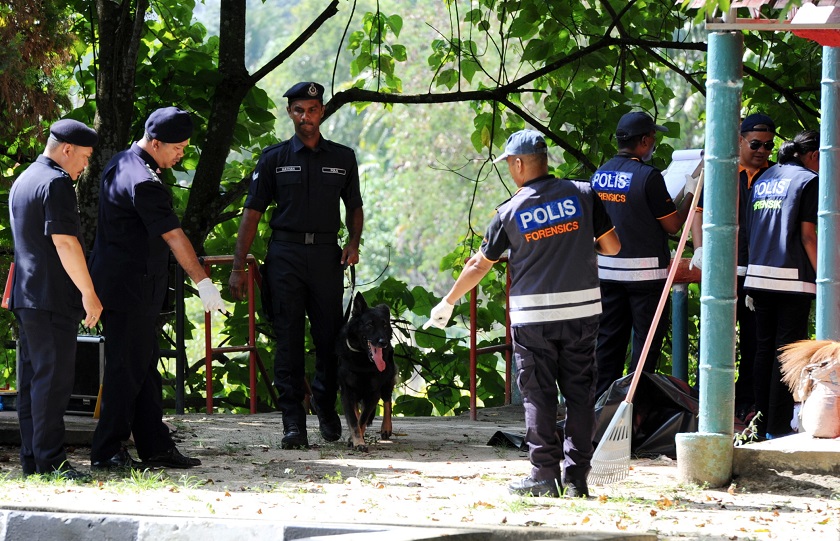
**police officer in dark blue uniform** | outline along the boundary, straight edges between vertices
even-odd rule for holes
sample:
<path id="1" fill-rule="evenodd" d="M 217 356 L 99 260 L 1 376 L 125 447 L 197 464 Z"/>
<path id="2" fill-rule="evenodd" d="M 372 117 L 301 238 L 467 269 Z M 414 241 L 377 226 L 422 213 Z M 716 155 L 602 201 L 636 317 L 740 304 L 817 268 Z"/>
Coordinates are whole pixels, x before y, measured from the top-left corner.
<path id="1" fill-rule="evenodd" d="M 86 267 L 76 193 L 73 184 L 83 171 L 98 140 L 96 132 L 77 120 L 65 119 L 52 124 L 44 153 L 14 182 L 10 192 L 9 205 L 12 231 L 15 247 L 15 270 L 9 304 L 19 324 L 18 413 L 22 441 L 20 455 L 24 475 L 53 473 L 66 479 L 89 481 L 90 476 L 75 469 L 68 463 L 64 446 L 65 427 L 63 417 L 73 388 L 78 327 L 83 316 L 86 328 L 95 325 L 103 309 Z"/>
<path id="2" fill-rule="evenodd" d="M 755 311 L 757 344 L 754 365 L 754 386 L 756 411 L 761 413 L 756 423 L 758 439 L 779 437 L 792 433 L 793 395 L 782 381 L 778 354 L 779 348 L 794 342 L 807 339 L 810 308 L 816 292 L 817 242 L 816 226 L 818 205 L 819 132 L 808 130 L 797 135 L 792 142 L 785 142 L 779 150 L 778 163 L 765 171 L 753 184 L 747 220 L 749 239 L 749 260 L 744 287 L 753 300 Z"/>
<path id="3" fill-rule="evenodd" d="M 153 112 L 146 120 L 144 137 L 128 149 L 115 155 L 106 166 L 102 174 L 97 232 L 90 262 L 91 275 L 105 307 L 103 316 L 106 362 L 103 383 L 100 418 L 94 434 L 91 452 L 91 468 L 96 469 L 126 469 L 138 466 L 122 443 L 133 434 L 138 455 L 145 467 L 189 468 L 201 464 L 198 459 L 183 456 L 176 447 L 162 418 L 162 379 L 157 367 L 159 357 L 157 322 L 168 287 L 168 266 L 170 249 L 187 275 L 196 282 L 205 312 L 223 308 L 220 293 L 207 276 L 183 230 L 173 209 L 171 195 L 159 177 L 160 170 L 175 166 L 181 158 L 192 134 L 193 125 L 188 113 L 174 107 L 166 107 Z"/>
<path id="4" fill-rule="evenodd" d="M 284 434 L 280 446 L 285 449 L 308 447 L 303 399 L 305 395 L 304 346 L 305 318 L 308 314 L 316 355 L 315 375 L 312 385 L 312 403 L 318 415 L 320 432 L 326 441 L 337 441 L 341 435 L 341 424 L 335 408 L 338 387 L 335 342 L 342 324 L 343 266 L 357 264 L 364 218 L 356 158 L 353 149 L 322 138 L 319 126 L 324 115 L 323 86 L 314 82 L 300 82 L 283 94 L 288 100 L 287 113 L 295 126 L 295 134 L 291 139 L 264 149 L 253 175 L 238 234 L 229 286 L 234 299 L 246 297 L 245 261 L 262 215 L 271 203 L 275 206 L 270 222 L 272 237 L 266 254 L 264 284 L 270 292 L 273 325 L 277 338 L 274 367 L 276 386 L 279 392 L 279 408 L 283 415 Z M 348 241 L 343 250 L 338 244 L 338 233 L 341 226 L 340 201 L 345 206 Z"/>
<path id="5" fill-rule="evenodd" d="M 627 349 L 632 330 L 632 356 L 629 372 L 635 371 L 666 280 L 670 258 L 668 235 L 679 231 L 688 213 L 697 179 L 690 177 L 684 192 L 685 196 L 679 210 L 671 199 L 661 172 L 645 162 L 651 159 L 655 146 L 657 132 L 668 131 L 665 127 L 657 125 L 647 113 L 637 111 L 622 115 L 616 130 L 618 153 L 597 170 L 591 179 L 592 188 L 599 194 L 622 240 L 621 251 L 613 257 L 599 256 L 598 263 L 601 284 L 603 311 L 601 315 L 597 351 L 598 380 L 597 395 L 602 394 L 617 379 L 623 376 Z M 654 371 L 667 325 L 667 318 L 660 318 L 647 358 L 642 364 L 644 371 Z"/>
<path id="6" fill-rule="evenodd" d="M 472 257 L 450 291 L 432 311 L 428 324 L 444 328 L 452 313 L 454 302 L 477 285 L 506 250 L 510 249 L 509 263 L 511 272 L 510 312 L 517 377 L 525 408 L 526 439 L 532 468 L 530 475 L 511 484 L 508 491 L 518 495 L 559 496 L 564 486 L 566 497 L 585 497 L 589 495 L 586 479 L 590 469 L 595 425 L 594 411 L 596 372 L 594 357 L 601 305 L 596 253 L 616 254 L 621 244 L 601 201 L 588 183 L 555 178 L 548 173 L 547 147 L 543 135 L 533 130 L 522 130 L 511 135 L 507 141 L 505 151 L 496 161 L 506 160 L 510 173 L 519 189 L 511 199 L 501 205 L 489 226 L 479 252 Z M 558 386 L 566 401 L 567 413 L 564 443 L 557 440 L 556 429 Z"/>

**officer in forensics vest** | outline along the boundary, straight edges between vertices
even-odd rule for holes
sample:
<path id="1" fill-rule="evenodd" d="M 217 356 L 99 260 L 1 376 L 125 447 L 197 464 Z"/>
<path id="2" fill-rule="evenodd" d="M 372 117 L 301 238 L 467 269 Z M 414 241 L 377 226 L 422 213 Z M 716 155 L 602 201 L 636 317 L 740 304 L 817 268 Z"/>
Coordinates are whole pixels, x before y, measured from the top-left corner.
<path id="1" fill-rule="evenodd" d="M 510 173 L 519 189 L 511 199 L 501 205 L 489 226 L 479 252 L 472 257 L 450 291 L 432 311 L 428 326 L 445 327 L 452 314 L 454 302 L 477 284 L 506 250 L 510 249 L 509 262 L 512 279 L 509 305 L 517 379 L 525 407 L 526 436 L 532 468 L 530 475 L 509 485 L 510 492 L 518 495 L 559 496 L 565 487 L 565 495 L 575 497 L 588 497 L 587 477 L 593 452 L 595 383 L 594 353 L 601 305 L 595 253 L 616 254 L 621 245 L 601 201 L 586 182 L 558 179 L 548 174 L 547 146 L 542 135 L 534 130 L 522 130 L 508 137 L 504 153 L 496 161 L 506 160 Z M 566 399 L 565 442 L 556 437 L 557 387 Z"/>
<path id="2" fill-rule="evenodd" d="M 94 327 L 103 309 L 86 267 L 74 182 L 85 168 L 98 138 L 95 131 L 75 120 L 66 119 L 53 123 L 44 153 L 13 183 L 9 196 L 10 221 L 15 247 L 15 272 L 9 303 L 19 325 L 18 394 L 17 408 L 21 438 L 20 458 L 23 474 L 53 474 L 66 479 L 90 481 L 90 476 L 74 469 L 66 460 L 64 414 L 73 389 L 78 327 L 83 317 L 85 327 Z"/>
<path id="3" fill-rule="evenodd" d="M 655 124 L 652 118 L 644 112 L 631 112 L 622 116 L 616 130 L 618 153 L 595 172 L 591 179 L 592 186 L 603 202 L 622 241 L 621 251 L 615 256 L 598 256 L 598 271 L 601 282 L 603 311 L 601 315 L 596 356 L 598 369 L 597 395 L 601 394 L 617 379 L 623 376 L 628 344 L 633 331 L 632 356 L 629 372 L 635 371 L 666 280 L 669 261 L 668 235 L 679 231 L 686 218 L 697 180 L 689 177 L 684 192 L 685 196 L 678 211 L 668 192 L 661 171 L 643 162 L 651 159 L 655 146 L 656 131 L 667 132 L 667 128 Z M 643 368 L 647 371 L 655 371 L 668 318 L 661 318 L 655 332 L 651 347 Z"/>
<path id="4" fill-rule="evenodd" d="M 817 239 L 816 230 L 818 199 L 819 135 L 815 130 L 800 132 L 792 142 L 783 143 L 778 155 L 779 163 L 769 168 L 753 184 L 747 221 L 749 230 L 749 263 L 744 287 L 752 298 L 755 310 L 757 343 L 754 371 L 754 388 L 757 412 L 762 412 L 756 425 L 759 439 L 783 436 L 792 432 L 793 400 L 791 392 L 782 381 L 777 353 L 780 347 L 807 338 L 811 304 L 816 292 Z"/>

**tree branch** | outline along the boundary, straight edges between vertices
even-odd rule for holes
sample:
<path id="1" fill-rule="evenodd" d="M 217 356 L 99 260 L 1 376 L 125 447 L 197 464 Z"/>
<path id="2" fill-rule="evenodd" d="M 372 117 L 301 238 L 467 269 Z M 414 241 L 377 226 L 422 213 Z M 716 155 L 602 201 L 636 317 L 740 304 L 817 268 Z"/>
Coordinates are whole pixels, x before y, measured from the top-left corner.
<path id="1" fill-rule="evenodd" d="M 338 0 L 332 0 L 328 7 L 319 15 L 317 19 L 290 44 L 282 51 L 254 73 L 250 78 L 250 86 L 256 85 L 259 81 L 280 65 L 295 52 L 329 19 L 338 13 Z"/>

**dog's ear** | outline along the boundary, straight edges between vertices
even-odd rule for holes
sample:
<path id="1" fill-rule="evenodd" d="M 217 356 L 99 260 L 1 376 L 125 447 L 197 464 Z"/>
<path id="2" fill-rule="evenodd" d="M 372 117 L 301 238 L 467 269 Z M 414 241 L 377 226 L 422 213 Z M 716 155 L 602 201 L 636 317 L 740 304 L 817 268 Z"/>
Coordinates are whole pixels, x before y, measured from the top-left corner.
<path id="1" fill-rule="evenodd" d="M 357 292 L 354 298 L 353 303 L 352 316 L 358 316 L 364 311 L 368 308 L 368 306 L 361 292 Z"/>
<path id="2" fill-rule="evenodd" d="M 375 310 L 384 320 L 390 320 L 390 310 L 387 304 L 380 304 L 373 308 L 374 312 Z"/>

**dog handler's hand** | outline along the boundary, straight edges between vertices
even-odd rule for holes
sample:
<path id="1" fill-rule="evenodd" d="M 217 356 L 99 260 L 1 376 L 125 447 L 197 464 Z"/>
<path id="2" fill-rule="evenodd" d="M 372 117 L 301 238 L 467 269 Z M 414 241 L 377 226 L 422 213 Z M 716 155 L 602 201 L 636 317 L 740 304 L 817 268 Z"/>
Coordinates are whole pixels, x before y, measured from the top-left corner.
<path id="1" fill-rule="evenodd" d="M 358 247 L 350 244 L 346 245 L 342 252 L 341 264 L 345 267 L 349 265 L 356 265 L 359 261 L 359 252 Z"/>
<path id="2" fill-rule="evenodd" d="M 430 311 L 430 319 L 424 324 L 423 328 L 425 329 L 433 326 L 444 330 L 454 310 L 454 305 L 451 304 L 444 299 Z"/>
<path id="3" fill-rule="evenodd" d="M 231 271 L 228 284 L 230 292 L 235 300 L 243 300 L 247 295 L 248 288 L 247 279 L 247 273 L 244 269 L 240 270 L 235 269 Z"/>
<path id="4" fill-rule="evenodd" d="M 204 307 L 205 312 L 210 312 L 223 309 L 224 304 L 220 293 L 209 277 L 203 279 L 197 283 L 197 287 L 199 295 Z"/>

